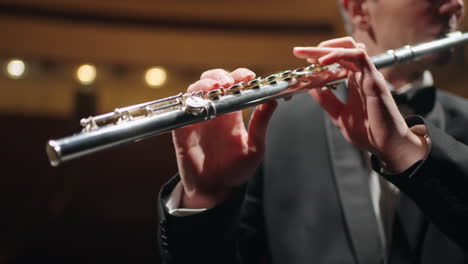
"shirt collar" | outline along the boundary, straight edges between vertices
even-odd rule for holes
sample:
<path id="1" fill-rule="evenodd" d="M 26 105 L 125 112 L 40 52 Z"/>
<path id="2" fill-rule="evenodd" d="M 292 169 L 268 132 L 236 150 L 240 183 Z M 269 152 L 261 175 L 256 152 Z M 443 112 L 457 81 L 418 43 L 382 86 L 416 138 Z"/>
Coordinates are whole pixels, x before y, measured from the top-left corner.
<path id="1" fill-rule="evenodd" d="M 397 94 L 410 93 L 412 93 L 417 90 L 420 89 L 427 87 L 431 87 L 435 84 L 434 83 L 433 77 L 430 71 L 426 70 L 424 72 L 421 77 L 412 82 L 405 85 L 399 89 L 395 90 L 395 87 L 390 83 L 388 83 L 389 86 L 391 91 Z"/>

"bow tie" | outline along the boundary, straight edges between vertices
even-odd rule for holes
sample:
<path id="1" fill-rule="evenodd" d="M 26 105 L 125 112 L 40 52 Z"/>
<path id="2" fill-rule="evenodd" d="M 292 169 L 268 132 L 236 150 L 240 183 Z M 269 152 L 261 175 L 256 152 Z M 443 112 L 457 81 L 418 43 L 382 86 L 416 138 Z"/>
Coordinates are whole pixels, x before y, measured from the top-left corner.
<path id="1" fill-rule="evenodd" d="M 424 116 L 430 112 L 433 108 L 435 103 L 436 92 L 435 87 L 428 87 L 426 88 L 422 88 L 415 91 L 401 94 L 392 93 L 393 98 L 398 106 L 405 106 L 411 109 L 415 113 L 413 114 Z"/>

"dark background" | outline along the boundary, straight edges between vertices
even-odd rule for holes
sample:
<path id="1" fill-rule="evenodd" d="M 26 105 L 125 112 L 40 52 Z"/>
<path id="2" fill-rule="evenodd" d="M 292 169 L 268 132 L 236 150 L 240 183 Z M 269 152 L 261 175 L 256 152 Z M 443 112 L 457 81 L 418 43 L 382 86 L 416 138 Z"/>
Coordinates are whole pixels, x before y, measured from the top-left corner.
<path id="1" fill-rule="evenodd" d="M 167 153 L 158 156 L 158 151 L 171 149 L 169 134 L 94 155 L 54 168 L 49 165 L 44 152 L 45 141 L 51 137 L 66 135 L 76 132 L 76 122 L 58 119 L 9 116 L 0 116 L 0 122 L 8 125 L 8 129 L 2 129 L 0 135 L 4 140 L 1 157 L 3 170 L 1 181 L 0 203 L 1 207 L 0 228 L 2 250 L 0 263 L 157 263 L 155 237 L 156 223 L 156 199 L 158 190 L 163 182 L 175 172 L 175 163 L 174 156 Z"/>
<path id="2" fill-rule="evenodd" d="M 345 35 L 334 1 L 288 0 L 248 0 L 243 1 L 193 0 L 168 1 L 164 0 L 105 0 L 0 0 L 0 263 L 158 263 L 156 240 L 157 217 L 156 206 L 158 190 L 177 171 L 170 133 L 100 153 L 53 168 L 48 163 L 45 151 L 46 141 L 79 132 L 79 118 L 111 111 L 116 108 L 174 95 L 183 91 L 207 69 L 220 67 L 229 70 L 247 66 L 263 77 L 278 71 L 304 66 L 304 62 L 293 57 L 291 51 L 294 46 L 315 45 L 324 40 Z M 467 50 L 462 48 L 456 51 L 455 60 L 445 67 L 434 71 L 436 82 L 443 89 L 468 97 L 466 67 Z M 98 76 L 87 99 L 80 97 L 80 86 L 73 77 L 76 67 L 83 63 L 96 64 Z M 150 66 L 164 66 L 168 72 L 168 82 L 158 89 L 148 89 L 142 78 L 144 71 Z M 29 68 L 23 79 L 13 80 L 6 75 L 4 65 L 11 58 L 23 58 Z M 468 29 L 466 19 L 462 29 Z"/>

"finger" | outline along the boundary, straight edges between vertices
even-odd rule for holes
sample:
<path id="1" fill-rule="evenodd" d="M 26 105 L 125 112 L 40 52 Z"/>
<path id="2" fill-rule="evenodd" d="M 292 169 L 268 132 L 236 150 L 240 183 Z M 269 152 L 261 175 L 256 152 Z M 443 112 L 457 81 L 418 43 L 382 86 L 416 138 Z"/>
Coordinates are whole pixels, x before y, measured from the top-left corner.
<path id="1" fill-rule="evenodd" d="M 356 48 L 357 46 L 357 44 L 353 38 L 348 36 L 348 37 L 339 38 L 325 41 L 320 43 L 318 46 L 319 47 L 328 47 L 347 48 Z"/>
<path id="2" fill-rule="evenodd" d="M 296 47 L 293 49 L 293 53 L 296 57 L 306 59 L 310 59 L 319 58 L 328 54 L 336 50 L 336 48 L 318 47 Z"/>
<path id="3" fill-rule="evenodd" d="M 244 68 L 239 68 L 230 73 L 230 74 L 234 81 L 235 82 L 248 82 L 254 79 L 256 75 L 254 72 L 248 69 Z"/>
<path id="4" fill-rule="evenodd" d="M 392 97 L 391 94 L 391 90 L 388 86 L 388 84 L 381 72 L 380 73 L 377 69 L 373 69 L 373 70 L 368 71 L 365 77 L 368 77 L 362 79 L 362 84 L 364 93 L 367 97 L 370 96 L 376 97 L 377 96 L 383 96 L 385 95 L 387 97 L 392 98 L 391 101 L 394 101 Z"/>
<path id="5" fill-rule="evenodd" d="M 352 109 L 359 110 L 363 113 L 367 113 L 366 106 L 367 100 L 362 88 L 362 86 L 358 81 L 356 75 L 358 75 L 361 73 L 349 73 L 348 78 L 348 98 L 347 103 L 350 107 Z"/>
<path id="6" fill-rule="evenodd" d="M 383 75 L 378 71 L 365 50 L 357 48 L 359 49 L 338 49 L 320 58 L 319 63 L 326 65 L 336 63 L 340 64 L 347 69 L 354 72 L 362 72 L 362 80 L 359 84 L 363 89 L 365 96 L 377 96 L 390 93 Z"/>
<path id="7" fill-rule="evenodd" d="M 319 63 L 323 65 L 329 65 L 335 63 L 339 63 L 345 67 L 352 71 L 357 72 L 361 71 L 365 68 L 370 69 L 374 67 L 375 68 L 369 57 L 366 52 L 362 49 L 335 49 L 334 51 L 324 56 L 319 58 Z M 340 63 L 341 62 L 346 62 L 344 63 Z"/>
<path id="8" fill-rule="evenodd" d="M 202 79 L 208 78 L 211 79 L 218 81 L 221 85 L 222 87 L 226 87 L 230 86 L 234 84 L 234 80 L 228 72 L 222 69 L 212 69 L 214 70 L 209 70 L 202 73 L 201 78 Z"/>
<path id="9" fill-rule="evenodd" d="M 308 63 L 317 63 L 324 65 L 329 65 L 334 63 L 338 63 L 347 69 L 355 72 L 360 71 L 360 67 L 361 63 L 357 63 L 356 57 L 355 58 L 348 54 L 353 51 L 364 51 L 361 49 L 355 49 L 333 48 L 318 48 L 314 47 L 306 48 L 299 47 L 294 49 L 295 55 L 300 58 L 307 58 Z M 344 55 L 349 55 L 348 58 Z M 359 67 L 355 66 L 358 64 Z M 354 59 L 353 61 L 350 59 Z"/>
<path id="10" fill-rule="evenodd" d="M 328 113 L 333 120 L 337 119 L 342 110 L 344 106 L 344 104 L 336 98 L 332 91 L 328 90 L 323 91 L 319 89 L 312 89 L 308 92 L 314 100 Z"/>
<path id="11" fill-rule="evenodd" d="M 259 152 L 263 152 L 265 148 L 265 141 L 268 124 L 278 104 L 274 99 L 273 101 L 268 102 L 258 106 L 254 111 L 251 118 L 249 123 L 248 134 L 248 143 L 249 149 L 254 149 Z"/>
<path id="12" fill-rule="evenodd" d="M 339 64 L 343 66 L 346 69 L 350 69 L 348 68 L 353 67 L 352 63 L 351 63 L 344 61 L 340 61 Z M 306 60 L 308 61 L 306 62 L 313 64 L 319 63 L 319 60 L 315 58 L 311 58 Z M 354 68 L 355 70 L 357 69 L 355 68 Z"/>
<path id="13" fill-rule="evenodd" d="M 203 91 L 204 93 L 208 92 L 212 90 L 221 88 L 221 86 L 220 82 L 217 81 L 212 79 L 205 78 L 205 79 L 198 80 L 198 81 L 190 85 L 187 90 L 188 93 L 192 93 L 198 91 Z"/>

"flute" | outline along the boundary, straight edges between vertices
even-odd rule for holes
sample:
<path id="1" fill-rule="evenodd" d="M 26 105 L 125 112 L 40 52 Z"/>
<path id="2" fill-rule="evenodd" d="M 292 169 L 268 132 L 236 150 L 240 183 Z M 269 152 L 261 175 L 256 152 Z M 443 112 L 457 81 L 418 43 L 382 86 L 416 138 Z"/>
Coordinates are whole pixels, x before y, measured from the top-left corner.
<path id="1" fill-rule="evenodd" d="M 84 118 L 79 122 L 83 128 L 81 132 L 61 139 L 49 140 L 46 146 L 46 151 L 51 165 L 55 167 L 64 162 L 71 160 L 96 152 L 164 133 L 180 127 L 212 119 L 218 116 L 250 107 L 281 98 L 289 99 L 295 94 L 314 88 L 329 89 L 344 81 L 344 79 L 336 79 L 323 84 L 310 81 L 314 78 L 323 78 L 334 75 L 341 70 L 340 65 L 336 64 L 324 66 L 317 64 L 312 65 L 271 75 L 265 78 L 258 78 L 246 83 L 239 83 L 226 88 L 217 89 L 206 93 L 200 92 L 180 94 L 170 97 L 117 109 L 110 113 Z M 454 32 L 441 39 L 391 50 L 371 58 L 377 68 L 382 68 L 415 60 L 428 55 L 450 48 L 468 41 L 468 33 Z"/>

